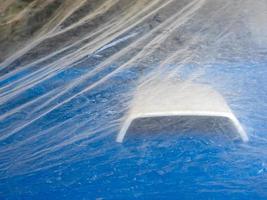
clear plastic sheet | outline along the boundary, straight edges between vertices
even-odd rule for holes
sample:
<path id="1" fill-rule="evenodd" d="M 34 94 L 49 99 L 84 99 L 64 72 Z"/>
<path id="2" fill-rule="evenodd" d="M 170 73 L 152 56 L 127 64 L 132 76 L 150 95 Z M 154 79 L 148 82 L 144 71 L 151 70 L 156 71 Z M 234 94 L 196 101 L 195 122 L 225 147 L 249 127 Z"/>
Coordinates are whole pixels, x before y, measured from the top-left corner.
<path id="1" fill-rule="evenodd" d="M 155 198 L 222 199 L 226 198 L 241 199 L 265 199 L 267 195 L 267 77 L 267 0 L 261 0 L 133 0 L 107 0 L 103 1 L 78 1 L 59 7 L 55 16 L 45 23 L 36 35 L 10 51 L 0 65 L 0 199 L 108 199 Z M 212 86 L 223 96 L 242 124 L 249 136 L 249 143 L 226 140 L 216 137 L 194 136 L 185 134 L 159 134 L 155 136 L 131 137 L 122 144 L 116 143 L 116 138 L 129 108 L 134 92 L 141 86 L 156 81 L 160 84 L 162 79 L 205 84 Z"/>

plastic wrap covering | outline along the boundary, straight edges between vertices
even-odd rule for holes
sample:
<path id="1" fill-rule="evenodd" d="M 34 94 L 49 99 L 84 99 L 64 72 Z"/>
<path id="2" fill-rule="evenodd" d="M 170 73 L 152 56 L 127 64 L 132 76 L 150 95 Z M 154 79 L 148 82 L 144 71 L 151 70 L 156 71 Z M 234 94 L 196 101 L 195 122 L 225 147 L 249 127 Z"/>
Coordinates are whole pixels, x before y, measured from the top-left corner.
<path id="1" fill-rule="evenodd" d="M 115 0 L 39 1 L 28 1 L 18 14 L 1 19 L 0 70 L 0 199 L 177 199 L 267 199 L 267 194 L 267 45 L 267 0 Z M 204 129 L 193 129 L 198 134 L 192 134 L 166 133 L 170 120 L 155 119 L 157 125 L 164 127 L 157 134 L 132 134 L 122 143 L 117 143 L 116 138 L 131 108 L 134 97 L 143 87 L 150 85 L 149 91 L 145 95 L 149 98 L 158 93 L 158 89 L 165 90 L 163 81 L 180 83 L 208 85 L 216 90 L 224 99 L 242 125 L 249 138 L 247 143 L 217 134 L 222 127 L 212 129 L 213 134 L 207 134 Z M 0 8 L 5 14 L 14 1 L 1 0 Z M 193 100 L 200 106 L 209 104 L 197 98 Z M 140 112 L 147 109 L 143 103 L 138 101 Z M 143 128 L 154 120 L 146 121 L 138 128 Z M 178 93 L 169 92 L 170 97 Z M 54 10 L 43 12 L 44 8 Z M 154 82 L 161 87 L 153 87 Z M 178 92 L 180 85 L 176 84 Z"/>

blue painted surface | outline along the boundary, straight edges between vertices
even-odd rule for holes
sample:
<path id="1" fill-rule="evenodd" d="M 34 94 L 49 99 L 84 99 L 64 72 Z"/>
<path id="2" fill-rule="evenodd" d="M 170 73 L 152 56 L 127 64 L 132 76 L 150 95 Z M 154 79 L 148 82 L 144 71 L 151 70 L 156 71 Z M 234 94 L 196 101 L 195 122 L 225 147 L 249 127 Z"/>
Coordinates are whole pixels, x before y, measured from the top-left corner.
<path id="1" fill-rule="evenodd" d="M 149 1 L 156 7 L 135 7 L 129 10 L 118 7 L 119 14 L 110 15 L 106 12 L 96 15 L 102 22 L 94 28 L 91 21 L 81 19 L 83 24 L 74 23 L 69 34 L 57 35 L 59 30 L 65 27 L 57 27 L 54 33 L 40 44 L 35 37 L 29 52 L 22 55 L 17 52 L 18 57 L 13 61 L 0 67 L 0 72 L 9 72 L 0 76 L 0 199 L 98 199 L 250 199 L 267 199 L 267 68 L 265 5 L 265 1 L 178 1 Z M 208 137 L 202 132 L 197 136 L 176 134 L 126 138 L 122 145 L 115 142 L 120 126 L 120 121 L 127 111 L 130 100 L 139 80 L 150 74 L 158 80 L 165 75 L 211 85 L 223 95 L 249 135 L 249 143 L 225 140 L 220 137 Z M 92 36 L 98 29 L 103 31 L 96 35 Z M 50 50 L 42 56 L 42 50 Z M 91 11 L 84 16 L 90 18 Z M 27 58 L 34 59 L 27 63 Z M 131 15 L 125 17 L 124 12 Z M 36 65 L 31 61 L 39 61 Z"/>
<path id="2" fill-rule="evenodd" d="M 207 69 L 206 75 L 202 77 L 204 82 L 214 85 L 225 97 L 229 91 L 239 91 L 239 98 L 231 98 L 227 99 L 230 105 L 246 128 L 250 137 L 250 142 L 246 144 L 241 142 L 225 141 L 219 141 L 214 138 L 184 136 L 140 138 L 127 139 L 123 144 L 116 143 L 115 138 L 118 131 L 118 126 L 108 127 L 109 122 L 122 116 L 125 105 L 119 102 L 125 92 L 134 87 L 133 83 L 138 77 L 138 70 L 134 68 L 123 71 L 93 90 L 81 94 L 59 106 L 58 103 L 77 93 L 91 83 L 102 77 L 100 73 L 84 82 L 57 99 L 50 102 L 47 107 L 53 107 L 47 114 L 39 115 L 47 108 L 39 106 L 50 100 L 51 96 L 40 98 L 30 106 L 23 108 L 1 121 L 0 125 L 2 130 L 13 134 L 6 138 L 1 140 L 0 149 L 0 195 L 1 199 L 152 199 L 267 199 L 267 154 L 266 121 L 267 111 L 266 107 L 267 95 L 266 69 L 264 64 L 260 65 L 247 64 L 241 63 L 234 66 L 218 65 Z M 86 68 L 76 66 L 66 70 L 35 86 L 31 87 L 9 101 L 1 105 L 1 116 L 13 108 L 24 104 L 48 92 L 59 91 L 65 83 L 79 78 Z M 218 83 L 219 77 L 224 77 L 224 86 Z M 16 76 L 1 83 L 16 81 Z M 31 123 L 21 128 L 27 121 L 33 119 Z M 14 126 L 19 127 L 14 132 Z"/>

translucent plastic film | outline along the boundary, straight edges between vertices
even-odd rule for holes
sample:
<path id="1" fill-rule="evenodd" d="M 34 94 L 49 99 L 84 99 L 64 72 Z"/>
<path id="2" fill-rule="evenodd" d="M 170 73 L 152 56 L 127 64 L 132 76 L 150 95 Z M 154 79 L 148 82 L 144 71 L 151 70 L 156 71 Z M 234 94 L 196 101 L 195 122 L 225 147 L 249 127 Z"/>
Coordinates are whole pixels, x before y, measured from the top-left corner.
<path id="1" fill-rule="evenodd" d="M 181 198 L 202 199 L 216 198 L 218 194 L 235 199 L 265 199 L 267 195 L 267 55 L 267 0 L 78 0 L 24 1 L 0 0 L 0 195 L 0 199 L 15 199 L 19 197 L 26 199 L 47 198 L 55 199 L 55 194 L 60 199 L 117 199 L 142 198 L 153 199 L 153 197 L 170 198 L 174 195 Z M 149 85 L 149 91 L 143 94 L 147 99 L 152 98 L 151 109 L 155 101 L 161 99 L 159 90 L 168 91 L 169 86 L 164 86 L 165 81 L 175 83 L 173 92 L 165 93 L 171 97 L 178 94 L 183 84 L 202 84 L 211 87 L 220 94 L 248 136 L 249 142 L 245 143 L 224 137 L 219 134 L 207 134 L 204 129 L 194 129 L 197 134 L 180 134 L 178 129 L 172 134 L 159 131 L 155 135 L 145 129 L 146 134 L 129 134 L 123 143 L 117 143 L 116 139 L 131 110 L 137 94 Z M 143 128 L 149 123 L 156 123 L 164 130 L 169 121 L 158 119 L 147 121 L 139 128 Z M 149 107 L 138 100 L 138 112 L 141 113 Z M 197 97 L 194 101 L 200 108 L 208 103 Z M 225 128 L 212 126 L 211 132 L 218 133 Z"/>

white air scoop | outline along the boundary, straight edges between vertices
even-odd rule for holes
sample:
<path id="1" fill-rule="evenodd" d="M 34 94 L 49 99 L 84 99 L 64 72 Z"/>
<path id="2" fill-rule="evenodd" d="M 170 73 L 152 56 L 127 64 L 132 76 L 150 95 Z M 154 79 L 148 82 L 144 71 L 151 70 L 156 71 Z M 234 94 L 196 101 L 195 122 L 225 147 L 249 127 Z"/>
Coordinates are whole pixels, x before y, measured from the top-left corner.
<path id="1" fill-rule="evenodd" d="M 171 82 L 168 82 L 162 83 L 150 84 L 147 86 L 138 88 L 135 94 L 127 117 L 116 139 L 117 142 L 123 142 L 125 136 L 132 122 L 136 119 L 143 118 L 164 117 L 173 116 L 182 117 L 186 116 L 203 117 L 220 117 L 227 118 L 235 128 L 240 137 L 244 142 L 248 141 L 248 136 L 222 96 L 216 91 L 208 85 L 201 84 L 183 83 L 175 84 Z"/>

